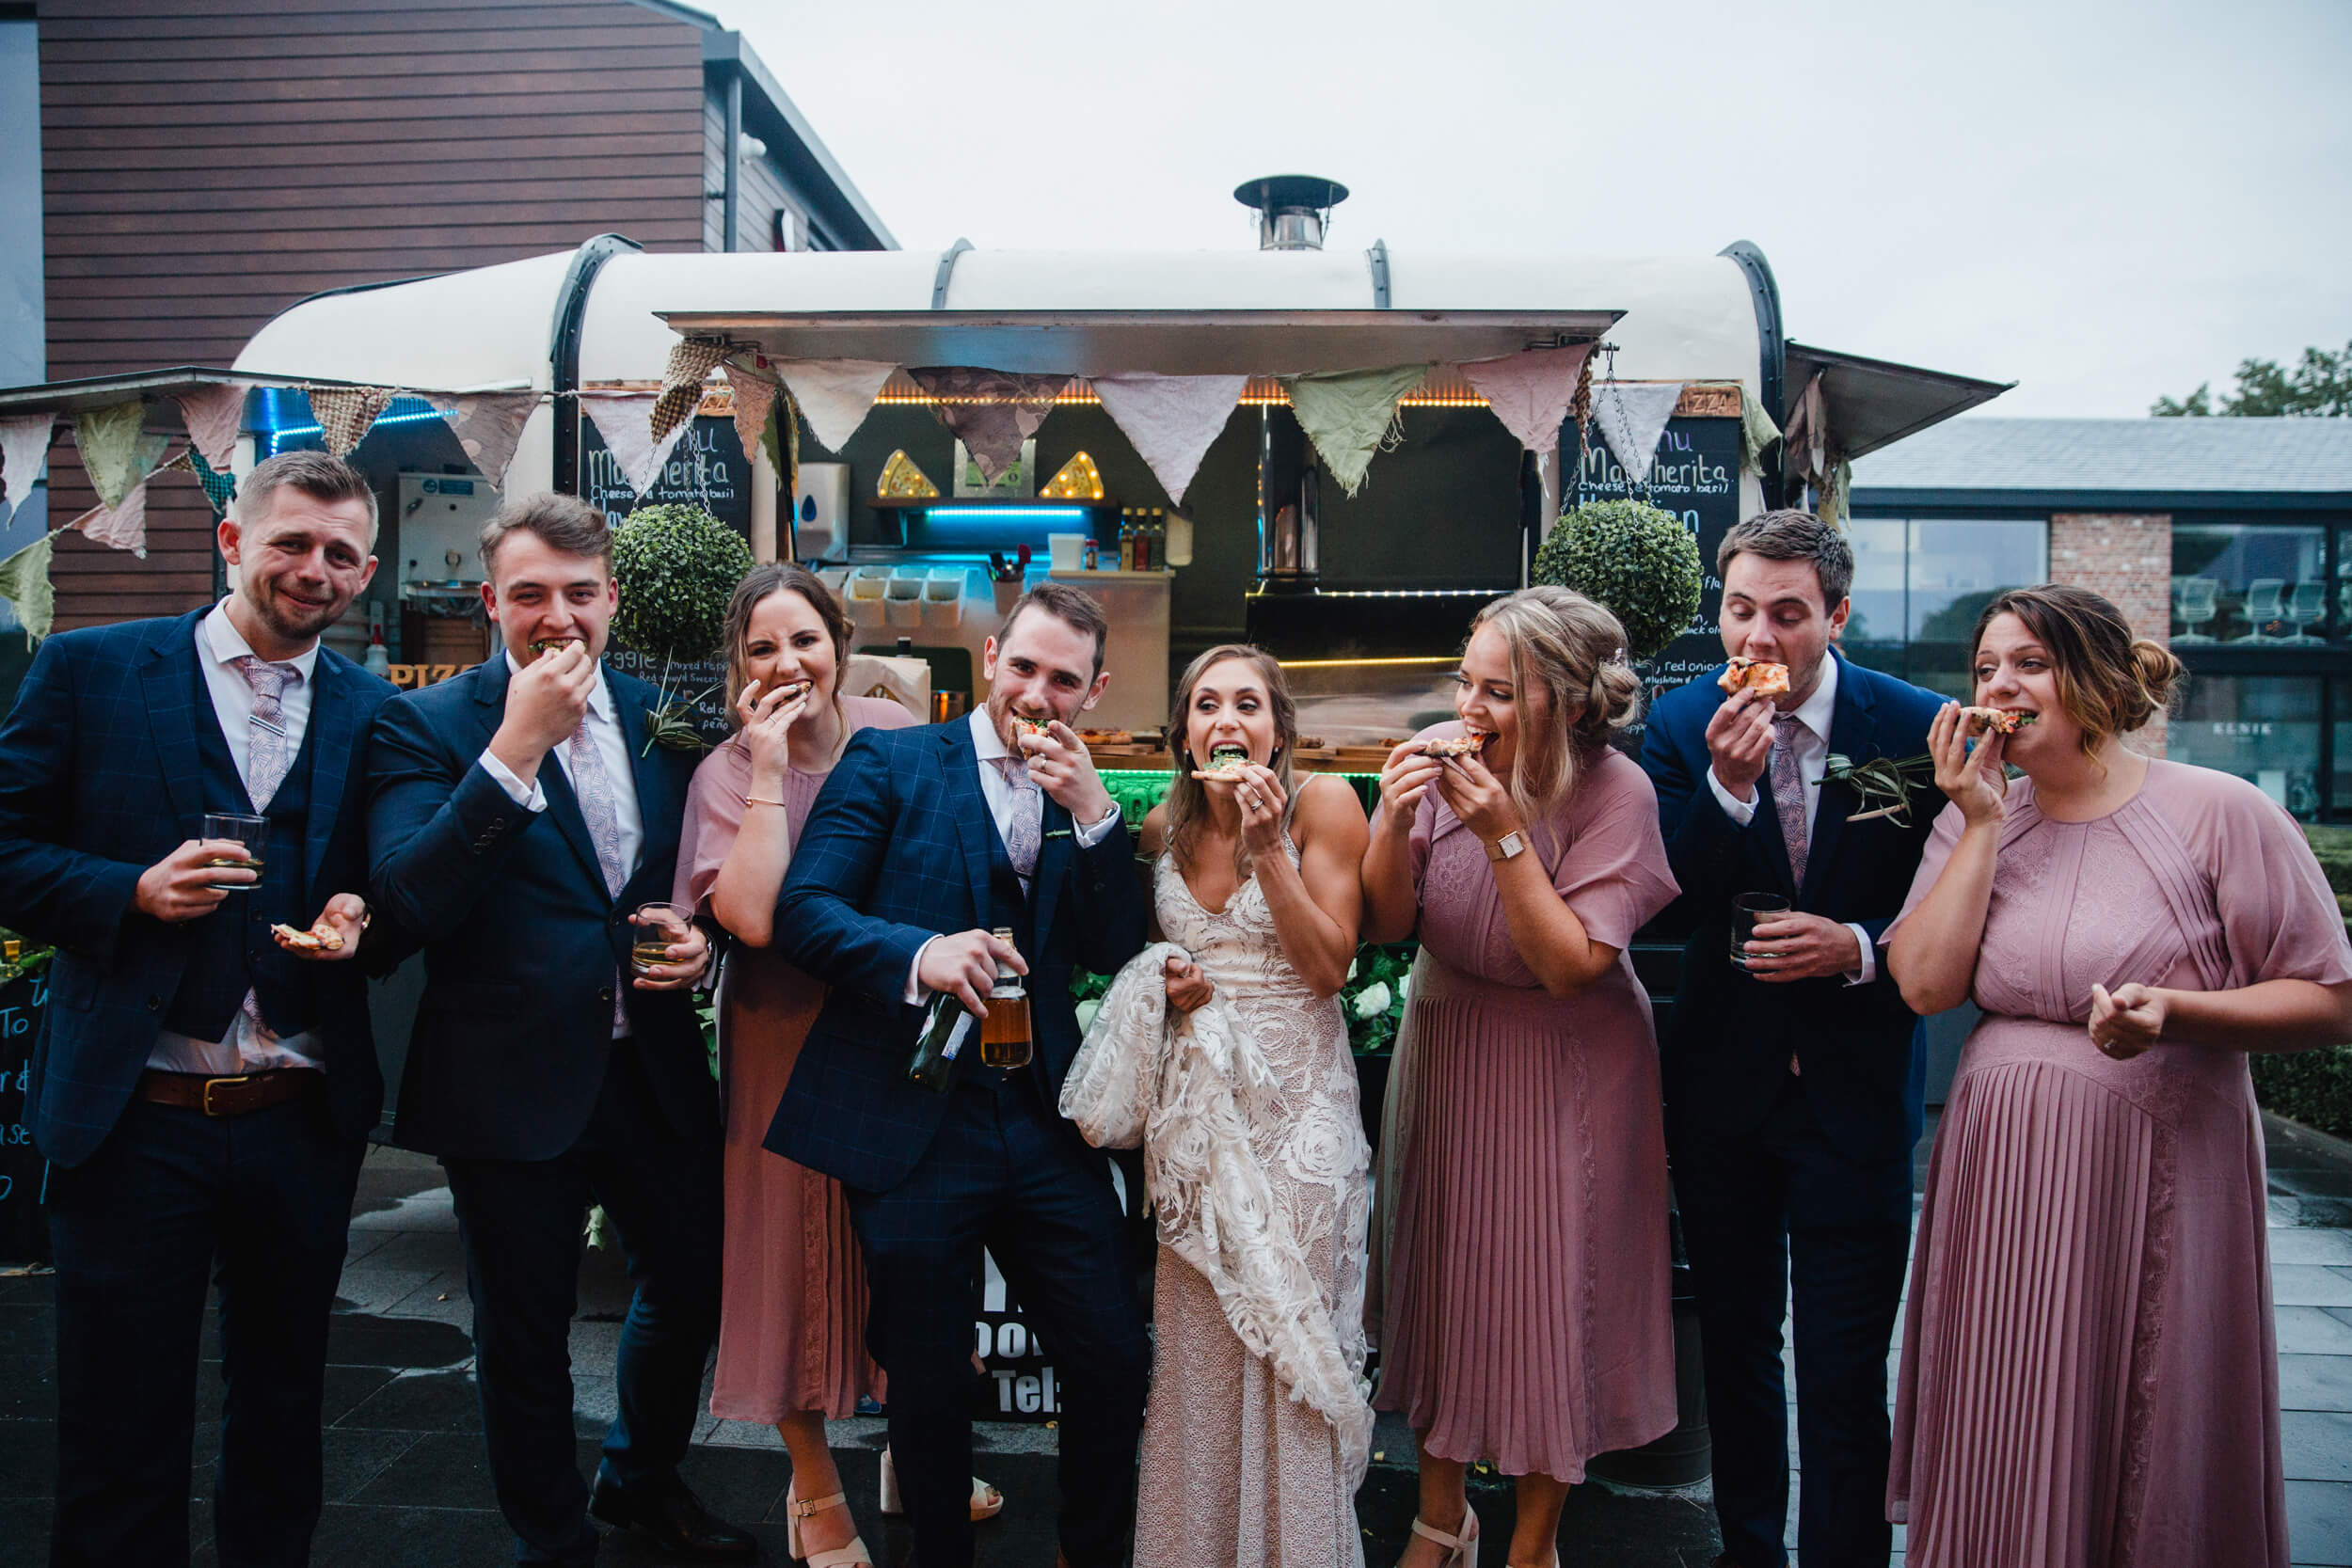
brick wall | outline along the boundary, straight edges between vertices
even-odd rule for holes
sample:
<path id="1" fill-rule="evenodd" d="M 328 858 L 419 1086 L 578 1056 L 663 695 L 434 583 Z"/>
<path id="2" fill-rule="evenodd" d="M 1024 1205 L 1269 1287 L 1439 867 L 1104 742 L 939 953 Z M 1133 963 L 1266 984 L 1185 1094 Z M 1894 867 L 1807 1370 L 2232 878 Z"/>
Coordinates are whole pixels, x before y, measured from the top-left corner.
<path id="1" fill-rule="evenodd" d="M 2051 580 L 2091 588 L 2118 605 L 2137 635 L 2163 642 L 2169 638 L 2171 520 L 2169 515 L 2058 514 L 2050 518 L 2049 564 Z M 2161 714 L 2138 736 L 2138 748 L 2155 756 L 2165 755 L 2166 720 Z"/>

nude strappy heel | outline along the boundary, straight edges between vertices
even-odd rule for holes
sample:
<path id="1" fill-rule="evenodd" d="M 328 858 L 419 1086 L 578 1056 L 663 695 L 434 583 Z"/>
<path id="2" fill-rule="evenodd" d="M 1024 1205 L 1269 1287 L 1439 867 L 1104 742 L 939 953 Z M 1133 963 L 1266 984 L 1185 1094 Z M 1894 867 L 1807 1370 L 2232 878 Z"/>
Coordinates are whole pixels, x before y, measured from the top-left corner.
<path id="1" fill-rule="evenodd" d="M 787 1549 L 789 1555 L 814 1568 L 873 1568 L 874 1560 L 860 1536 L 854 1536 L 843 1546 L 810 1553 L 803 1544 L 803 1521 L 811 1515 L 834 1508 L 847 1509 L 845 1494 L 838 1492 L 822 1498 L 800 1500 L 793 1487 L 787 1487 Z"/>
<path id="2" fill-rule="evenodd" d="M 973 1477 L 968 1514 L 972 1522 L 977 1523 L 992 1519 L 1003 1511 L 1005 1500 L 1000 1491 L 978 1477 Z M 901 1516 L 904 1512 L 890 1449 L 886 1446 L 882 1451 L 880 1465 L 880 1511 L 887 1516 Z"/>
<path id="3" fill-rule="evenodd" d="M 1448 1552 L 1439 1568 L 1478 1568 L 1479 1524 L 1474 1510 L 1467 1509 L 1457 1535 L 1450 1535 L 1428 1525 L 1417 1516 L 1411 1523 L 1411 1532 L 1447 1548 Z"/>

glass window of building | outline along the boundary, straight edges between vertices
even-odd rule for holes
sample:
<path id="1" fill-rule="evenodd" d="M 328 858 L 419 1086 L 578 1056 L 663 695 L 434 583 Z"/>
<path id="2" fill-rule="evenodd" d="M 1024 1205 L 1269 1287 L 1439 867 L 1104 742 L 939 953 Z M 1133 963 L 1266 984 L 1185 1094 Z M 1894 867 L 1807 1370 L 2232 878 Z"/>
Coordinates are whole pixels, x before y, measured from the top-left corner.
<path id="1" fill-rule="evenodd" d="M 2327 641 L 2331 588 L 2327 570 L 2325 531 L 2319 528 L 2176 523 L 2173 527 L 2170 594 L 2171 642 L 2177 646 L 2221 645 L 2253 646 L 2314 645 Z"/>
<path id="2" fill-rule="evenodd" d="M 2250 781 L 2299 819 L 2313 820 L 2321 811 L 2321 680 L 2315 676 L 2245 676 L 2193 673 L 2168 729 L 2167 755 L 2172 760 L 2214 768 Z M 2349 800 L 2339 784 L 2338 800 Z M 2337 719 L 2339 736 L 2346 726 Z M 2340 740 L 2335 754 L 2345 755 Z"/>
<path id="3" fill-rule="evenodd" d="M 1906 520 L 1857 518 L 1849 528 L 1856 561 L 1851 614 L 1842 646 L 1856 661 L 1963 701 L 1969 697 L 1968 641 L 1985 606 L 2001 593 L 2047 579 L 2048 529 L 2043 520 Z"/>

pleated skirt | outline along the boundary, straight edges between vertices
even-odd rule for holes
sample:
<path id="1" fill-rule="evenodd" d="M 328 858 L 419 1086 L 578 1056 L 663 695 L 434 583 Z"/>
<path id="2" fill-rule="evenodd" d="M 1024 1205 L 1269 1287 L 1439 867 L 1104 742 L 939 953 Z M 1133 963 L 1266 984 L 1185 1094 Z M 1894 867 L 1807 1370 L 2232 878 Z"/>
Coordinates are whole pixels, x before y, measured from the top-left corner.
<path id="1" fill-rule="evenodd" d="M 1417 961 L 1385 1107 L 1366 1323 L 1381 1356 L 1375 1408 L 1402 1412 L 1437 1456 L 1581 1483 L 1591 1456 L 1651 1442 L 1677 1424 L 1667 1227 L 1668 1196 L 1658 1060 L 1649 1006 L 1627 963 L 1572 1000 L 1478 979 L 1445 965 L 1424 948 Z"/>
<path id="2" fill-rule="evenodd" d="M 2200 1046 L 2164 1046 L 2130 1063 L 2111 1063 L 2090 1046 L 2080 1024 L 1990 1016 L 1969 1041 L 1940 1126 L 1924 1194 L 1906 1315 L 1889 1487 L 1889 1518 L 1908 1524 L 1906 1562 L 1919 1568 L 2284 1568 L 2287 1557 L 2261 1132 L 2242 1055 Z"/>

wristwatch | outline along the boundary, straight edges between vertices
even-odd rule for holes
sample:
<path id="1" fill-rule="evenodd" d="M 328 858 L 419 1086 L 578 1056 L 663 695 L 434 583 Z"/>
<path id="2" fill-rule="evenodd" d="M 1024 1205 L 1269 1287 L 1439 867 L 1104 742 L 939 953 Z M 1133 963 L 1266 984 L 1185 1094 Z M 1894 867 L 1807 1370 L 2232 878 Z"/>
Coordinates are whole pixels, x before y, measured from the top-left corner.
<path id="1" fill-rule="evenodd" d="M 1520 831 L 1514 830 L 1493 843 L 1485 846 L 1486 856 L 1492 862 L 1500 863 L 1514 858 L 1526 850 L 1527 846 Z"/>

